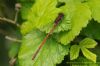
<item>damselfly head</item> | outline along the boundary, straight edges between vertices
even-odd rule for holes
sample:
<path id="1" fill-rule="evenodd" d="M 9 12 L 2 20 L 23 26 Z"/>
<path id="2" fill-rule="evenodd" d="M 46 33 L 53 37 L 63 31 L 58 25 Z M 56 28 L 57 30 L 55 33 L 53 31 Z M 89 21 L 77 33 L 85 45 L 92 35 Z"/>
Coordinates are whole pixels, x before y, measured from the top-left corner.
<path id="1" fill-rule="evenodd" d="M 56 19 L 54 23 L 55 23 L 56 26 L 64 16 L 64 14 L 63 13 L 59 13 L 57 18 Z"/>

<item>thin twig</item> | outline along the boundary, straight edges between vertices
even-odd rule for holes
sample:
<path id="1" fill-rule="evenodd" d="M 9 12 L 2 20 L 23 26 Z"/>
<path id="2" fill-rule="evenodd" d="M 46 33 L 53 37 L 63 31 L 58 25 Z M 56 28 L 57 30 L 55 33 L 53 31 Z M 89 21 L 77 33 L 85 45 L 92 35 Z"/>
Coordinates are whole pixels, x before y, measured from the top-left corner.
<path id="1" fill-rule="evenodd" d="M 15 21 L 2 17 L 0 17 L 0 20 L 5 21 L 10 23 L 15 24 Z"/>
<path id="2" fill-rule="evenodd" d="M 0 17 L 1 22 L 2 21 L 5 21 L 12 24 L 17 25 L 15 26 L 20 27 L 20 25 L 16 23 L 18 18 L 18 14 L 20 10 L 21 6 L 21 4 L 20 3 L 16 3 L 15 5 L 15 9 L 16 11 L 14 20 L 9 19 L 2 17 Z"/>
<path id="3" fill-rule="evenodd" d="M 21 6 L 22 7 L 20 3 L 16 3 L 15 6 L 16 14 L 15 12 L 15 17 L 14 21 L 17 22 L 18 14 L 20 10 Z"/>
<path id="4" fill-rule="evenodd" d="M 19 11 L 16 11 L 15 16 L 14 22 L 16 23 L 17 21 Z"/>
<path id="5" fill-rule="evenodd" d="M 5 31 L 1 29 L 0 28 L 0 33 L 6 36 L 5 37 L 5 38 L 11 41 L 17 42 L 21 42 L 22 41 L 16 38 L 13 38 L 7 35 L 10 35 L 10 33 Z"/>
<path id="6" fill-rule="evenodd" d="M 7 36 L 5 36 L 5 38 L 11 41 L 17 42 L 21 42 L 22 41 L 16 38 L 14 38 Z"/>
<path id="7" fill-rule="evenodd" d="M 14 66 L 16 62 L 17 59 L 16 58 L 12 58 L 9 62 L 10 66 Z"/>
<path id="8" fill-rule="evenodd" d="M 1 22 L 2 21 L 5 21 L 12 24 L 16 25 L 18 27 L 21 25 L 14 23 L 16 22 L 10 19 L 8 19 L 4 17 L 0 17 Z"/>

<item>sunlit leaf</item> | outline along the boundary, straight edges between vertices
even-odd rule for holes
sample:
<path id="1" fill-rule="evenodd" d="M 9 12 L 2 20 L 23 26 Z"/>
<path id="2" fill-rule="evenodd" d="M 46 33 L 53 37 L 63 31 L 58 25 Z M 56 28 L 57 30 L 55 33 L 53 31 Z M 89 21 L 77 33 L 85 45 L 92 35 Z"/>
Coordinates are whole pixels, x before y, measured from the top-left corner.
<path id="1" fill-rule="evenodd" d="M 63 44 L 67 44 L 71 42 L 78 34 L 79 36 L 79 34 L 83 27 L 86 27 L 88 23 L 88 20 L 92 19 L 91 18 L 91 12 L 88 7 L 88 6 L 81 4 L 82 5 L 78 5 L 76 8 L 76 11 L 75 11 L 71 21 L 73 22 L 71 22 L 72 24 L 72 29 L 66 32 L 62 32 L 57 36 L 59 36 L 58 41 L 62 43 Z"/>
<path id="2" fill-rule="evenodd" d="M 51 22 L 52 23 L 53 23 L 55 19 L 58 15 L 58 14 L 60 11 L 57 7 L 56 9 L 57 1 L 58 0 L 47 0 L 49 1 L 45 0 L 36 0 L 35 4 L 32 6 L 30 12 L 28 16 L 28 21 L 27 21 L 24 23 L 23 24 L 21 28 L 21 30 L 23 34 L 28 32 L 35 28 L 35 27 L 40 28 L 44 26 L 45 26 Z M 28 26 L 28 30 L 27 28 Z"/>
<path id="3" fill-rule="evenodd" d="M 80 47 L 77 45 L 72 45 L 70 49 L 70 60 L 72 60 L 77 59 L 79 55 Z"/>
<path id="4" fill-rule="evenodd" d="M 95 64 L 96 62 L 96 54 L 95 54 L 91 52 L 87 49 L 85 48 L 81 48 L 83 55 L 88 59 L 94 62 Z"/>
<path id="5" fill-rule="evenodd" d="M 87 3 L 88 1 L 88 5 L 89 5 L 92 12 L 92 16 L 94 19 L 95 20 L 99 22 L 100 24 L 100 12 L 99 14 L 100 10 L 100 0 L 88 0 Z"/>
<path id="6" fill-rule="evenodd" d="M 64 46 L 56 42 L 54 39 L 51 38 L 50 37 L 42 48 L 39 53 L 36 57 L 35 60 L 32 60 L 32 57 L 35 52 L 42 41 L 44 39 L 45 35 L 45 34 L 37 30 L 35 31 L 33 31 L 28 34 L 25 36 L 24 36 L 23 40 L 22 44 L 23 43 L 20 49 L 20 51 L 18 55 L 19 61 L 19 65 L 21 66 L 25 65 L 23 66 L 54 66 L 58 63 L 59 63 L 63 60 L 65 55 L 67 55 L 69 51 L 68 46 Z"/>
<path id="7" fill-rule="evenodd" d="M 98 43 L 94 40 L 90 38 L 86 38 L 80 42 L 80 46 L 82 47 L 89 48 L 94 48 L 97 44 Z"/>

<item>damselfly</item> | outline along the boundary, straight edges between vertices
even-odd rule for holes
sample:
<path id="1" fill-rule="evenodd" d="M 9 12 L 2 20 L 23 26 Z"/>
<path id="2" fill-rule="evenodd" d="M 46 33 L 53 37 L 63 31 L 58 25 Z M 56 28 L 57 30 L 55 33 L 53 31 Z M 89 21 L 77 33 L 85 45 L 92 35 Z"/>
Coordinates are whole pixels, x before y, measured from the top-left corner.
<path id="1" fill-rule="evenodd" d="M 64 14 L 63 13 L 59 13 L 58 16 L 54 22 L 54 24 L 52 28 L 49 33 L 48 33 L 44 39 L 41 43 L 40 45 L 34 54 L 32 58 L 32 60 L 34 60 L 40 50 L 43 46 L 50 35 L 52 34 L 56 27 L 62 19 L 64 16 Z"/>

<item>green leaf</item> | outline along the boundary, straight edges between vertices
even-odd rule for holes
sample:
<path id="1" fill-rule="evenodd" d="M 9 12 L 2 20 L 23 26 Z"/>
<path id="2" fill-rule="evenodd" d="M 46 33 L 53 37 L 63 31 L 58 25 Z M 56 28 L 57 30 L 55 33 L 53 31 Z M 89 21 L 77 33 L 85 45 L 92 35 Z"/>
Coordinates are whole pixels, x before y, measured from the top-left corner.
<path id="1" fill-rule="evenodd" d="M 26 21 L 26 22 L 22 24 L 21 31 L 23 34 L 27 33 L 34 29 L 35 28 L 43 28 L 41 27 L 45 26 L 50 23 L 53 23 L 55 19 L 58 15 L 58 14 L 60 11 L 60 9 L 56 8 L 57 2 L 57 0 L 47 0 L 49 1 L 45 0 L 40 1 L 42 0 L 36 0 L 35 4 L 33 5 L 28 16 L 28 21 Z"/>
<path id="2" fill-rule="evenodd" d="M 59 8 L 61 13 L 65 14 L 64 15 L 64 17 L 59 23 L 54 31 L 56 33 L 58 33 L 62 31 L 67 31 L 71 30 L 72 25 L 71 22 L 72 16 L 74 12 L 75 8 L 75 5 L 80 3 L 80 1 L 78 0 L 74 2 L 73 0 L 58 0 L 57 5 L 60 3 L 65 3 L 65 5 L 63 5 L 63 6 Z M 42 31 L 45 31 L 47 33 L 50 31 L 53 26 L 54 22 L 53 22 L 51 23 L 50 23 L 45 26 L 39 29 Z"/>
<path id="3" fill-rule="evenodd" d="M 45 36 L 45 34 L 37 30 L 31 32 L 30 33 L 25 36 L 24 36 L 21 48 L 20 47 L 20 51 L 18 55 L 19 63 L 20 66 L 54 66 L 59 63 L 64 59 L 64 56 L 68 54 L 69 50 L 69 46 L 64 46 L 58 43 L 53 39 L 50 37 L 42 48 L 39 53 L 36 57 L 34 61 L 33 62 L 32 57 L 35 52 L 44 38 Z"/>
<path id="4" fill-rule="evenodd" d="M 88 7 L 89 6 L 87 6 L 83 4 L 79 4 L 81 5 L 77 5 L 76 8 L 76 9 L 73 16 L 72 17 L 71 24 L 72 22 L 72 29 L 66 32 L 60 32 L 62 33 L 58 35 L 59 37 L 58 41 L 62 43 L 62 44 L 66 44 L 65 45 L 69 43 L 78 35 L 79 35 L 79 34 L 83 27 L 86 27 L 88 23 L 88 20 L 92 19 L 91 18 L 91 12 Z"/>
<path id="5" fill-rule="evenodd" d="M 72 1 L 74 0 L 65 0 L 67 1 L 60 0 L 62 1 L 59 0 L 60 3 L 63 3 L 61 2 L 65 3 L 65 5 L 59 8 L 61 13 L 65 14 L 64 15 L 63 19 L 61 20 L 54 31 L 54 32 L 58 33 L 62 31 L 66 31 L 70 30 L 72 26 L 71 21 L 72 16 L 74 9 L 75 11 L 75 5 L 74 7 L 75 3 Z M 42 28 L 40 28 L 41 31 L 45 31 L 47 33 L 50 31 L 53 26 L 54 22 L 54 21 L 51 23 L 50 23 Z M 58 2 L 57 4 L 59 4 Z"/>
<path id="6" fill-rule="evenodd" d="M 56 30 L 53 32 L 68 31 L 70 28 L 71 30 L 71 21 L 70 21 L 74 10 L 75 10 L 74 6 L 75 8 L 74 4 L 79 3 L 77 2 L 81 2 L 79 0 L 75 2 L 72 0 L 67 0 L 63 2 L 66 4 L 58 8 L 57 5 L 58 5 L 60 1 L 56 0 L 50 0 L 48 1 L 44 0 L 40 1 L 42 0 L 36 0 L 35 4 L 31 7 L 30 13 L 27 14 L 29 14 L 27 19 L 29 19 L 27 21 L 22 24 L 21 29 L 22 34 L 25 34 L 29 32 L 34 29 L 38 29 L 37 28 L 41 30 L 41 31 L 45 31 L 47 34 L 49 32 L 53 25 L 55 20 L 58 15 L 58 13 L 64 13 L 64 18 L 59 25 L 60 26 L 57 26 Z"/>
<path id="7" fill-rule="evenodd" d="M 100 24 L 100 0 L 88 0 L 88 5 L 89 5 L 92 12 L 92 16 L 94 19 L 95 20 L 99 22 Z"/>
<path id="8" fill-rule="evenodd" d="M 80 42 L 80 46 L 86 48 L 95 48 L 95 47 L 97 44 L 98 43 L 94 40 L 90 38 L 86 38 Z"/>
<path id="9" fill-rule="evenodd" d="M 88 50 L 89 49 L 83 48 L 81 48 L 83 55 L 88 59 L 94 62 L 95 64 L 96 62 L 96 55 Z"/>
<path id="10" fill-rule="evenodd" d="M 94 63 L 90 60 L 87 59 L 83 57 L 79 57 L 79 58 L 71 62 L 73 63 L 70 65 L 75 66 L 98 66 L 98 64 Z"/>
<path id="11" fill-rule="evenodd" d="M 64 12 L 64 17 L 59 23 L 54 31 L 54 33 L 58 33 L 62 31 L 67 31 L 71 29 L 71 19 L 69 14 L 65 14 Z M 43 32 L 49 33 L 49 32 L 52 28 L 54 24 L 55 23 L 50 23 L 52 24 L 49 24 L 39 29 L 42 31 L 45 31 Z M 66 11 L 67 13 L 67 7 L 65 8 L 65 5 L 64 8 L 65 10 L 66 8 L 66 10 L 63 11 Z"/>
<path id="12" fill-rule="evenodd" d="M 31 8 L 33 4 L 32 2 L 30 3 L 26 3 L 22 4 L 23 7 L 21 9 L 21 14 L 23 19 L 27 20 L 28 14 L 29 13 Z"/>
<path id="13" fill-rule="evenodd" d="M 72 45 L 70 49 L 70 60 L 72 60 L 77 59 L 79 55 L 80 47 L 77 45 Z"/>
<path id="14" fill-rule="evenodd" d="M 77 1 L 71 0 L 58 0 L 58 3 L 57 4 L 61 3 L 65 3 L 66 4 L 58 9 L 62 10 L 60 12 L 64 13 L 64 17 L 60 23 L 54 31 L 55 32 L 57 32 L 58 34 L 58 32 L 71 30 L 72 25 L 71 22 L 72 16 L 74 12 L 75 8 L 76 3 L 77 4 L 78 4 L 82 3 L 78 0 Z M 39 30 L 46 31 L 46 33 L 48 33 L 52 27 L 54 23 L 50 23 L 52 24 L 49 24 L 45 26 L 43 28 L 39 28 L 41 29 Z"/>

